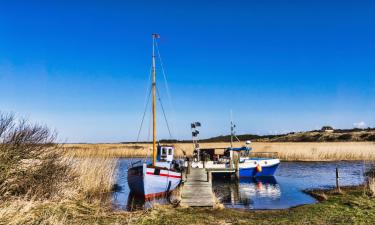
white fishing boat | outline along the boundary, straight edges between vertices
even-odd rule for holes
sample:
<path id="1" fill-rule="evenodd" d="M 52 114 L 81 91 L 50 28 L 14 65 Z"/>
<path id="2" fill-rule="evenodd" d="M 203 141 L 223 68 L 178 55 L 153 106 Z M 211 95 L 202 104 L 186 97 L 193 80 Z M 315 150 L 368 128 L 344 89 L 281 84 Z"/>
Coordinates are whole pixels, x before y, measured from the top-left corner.
<path id="1" fill-rule="evenodd" d="M 220 169 L 224 169 L 221 171 L 227 171 L 233 169 L 238 170 L 238 177 L 261 177 L 274 176 L 275 173 L 281 161 L 277 157 L 277 153 L 269 152 L 258 152 L 252 153 L 251 141 L 247 141 L 244 146 L 237 148 L 233 147 L 233 139 L 235 138 L 239 141 L 235 134 L 235 125 L 231 121 L 231 134 L 230 147 L 226 148 L 218 148 L 200 149 L 196 136 L 198 134 L 193 129 L 193 139 L 196 155 L 191 167 L 198 168 L 214 169 L 216 173 L 220 173 Z"/>
<path id="2" fill-rule="evenodd" d="M 152 163 L 148 165 L 146 162 L 136 163 L 132 165 L 128 168 L 128 184 L 130 189 L 133 194 L 143 197 L 147 199 L 158 197 L 165 196 L 179 185 L 182 177 L 180 164 L 174 160 L 175 147 L 168 145 L 163 146 L 161 145 L 157 145 L 156 134 L 156 96 L 157 92 L 156 87 L 156 59 L 155 50 L 156 42 L 159 37 L 158 33 L 151 36 L 153 41 L 152 66 L 152 117 L 153 123 L 152 129 L 153 133 L 152 148 L 153 152 Z"/>

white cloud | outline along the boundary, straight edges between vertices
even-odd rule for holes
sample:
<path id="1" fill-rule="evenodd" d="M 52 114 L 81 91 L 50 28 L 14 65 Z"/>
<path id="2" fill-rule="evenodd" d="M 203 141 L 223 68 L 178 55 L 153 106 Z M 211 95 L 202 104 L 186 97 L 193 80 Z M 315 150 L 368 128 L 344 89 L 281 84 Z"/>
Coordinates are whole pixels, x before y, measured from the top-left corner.
<path id="1" fill-rule="evenodd" d="M 367 125 L 366 124 L 364 121 L 360 121 L 360 122 L 353 123 L 353 126 L 356 128 L 360 128 L 361 129 L 366 128 Z"/>

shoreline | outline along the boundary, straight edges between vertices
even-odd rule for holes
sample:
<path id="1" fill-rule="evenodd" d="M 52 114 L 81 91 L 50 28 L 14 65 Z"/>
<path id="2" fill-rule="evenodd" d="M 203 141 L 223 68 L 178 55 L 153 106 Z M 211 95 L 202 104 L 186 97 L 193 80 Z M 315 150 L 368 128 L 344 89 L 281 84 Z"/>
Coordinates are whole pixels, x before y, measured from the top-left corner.
<path id="1" fill-rule="evenodd" d="M 177 224 L 181 223 L 188 224 L 273 224 L 340 224 L 344 221 L 350 224 L 357 223 L 362 223 L 373 224 L 375 221 L 375 208 L 371 207 L 375 205 L 375 201 L 367 194 L 363 195 L 364 185 L 357 186 L 346 186 L 341 188 L 341 193 L 334 188 L 323 190 L 320 189 L 306 190 L 306 192 L 317 200 L 317 203 L 311 204 L 301 205 L 285 209 L 259 210 L 229 209 L 230 208 L 218 209 L 190 208 L 175 208 L 168 206 L 157 206 L 151 213 L 147 215 L 138 222 L 140 224 Z M 159 215 L 158 217 L 149 216 L 150 214 Z M 356 216 L 363 214 L 369 215 L 360 217 Z"/>

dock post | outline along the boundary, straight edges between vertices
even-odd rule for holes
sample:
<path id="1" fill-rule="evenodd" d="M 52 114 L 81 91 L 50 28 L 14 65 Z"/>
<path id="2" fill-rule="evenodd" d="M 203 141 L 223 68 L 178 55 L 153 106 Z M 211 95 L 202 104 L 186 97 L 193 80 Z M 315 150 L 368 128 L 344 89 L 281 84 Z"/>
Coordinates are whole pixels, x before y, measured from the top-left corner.
<path id="1" fill-rule="evenodd" d="M 339 171 L 337 166 L 336 169 L 336 187 L 339 193 L 340 192 L 341 192 L 340 186 L 339 183 Z"/>
<path id="2" fill-rule="evenodd" d="M 191 160 L 190 159 L 188 160 L 187 173 L 185 174 L 190 174 L 191 164 Z"/>
<path id="3" fill-rule="evenodd" d="M 235 167 L 236 179 L 239 180 L 239 158 L 240 158 L 238 153 L 236 154 Z"/>
<path id="4" fill-rule="evenodd" d="M 211 172 L 207 170 L 207 182 L 212 183 L 212 173 Z"/>

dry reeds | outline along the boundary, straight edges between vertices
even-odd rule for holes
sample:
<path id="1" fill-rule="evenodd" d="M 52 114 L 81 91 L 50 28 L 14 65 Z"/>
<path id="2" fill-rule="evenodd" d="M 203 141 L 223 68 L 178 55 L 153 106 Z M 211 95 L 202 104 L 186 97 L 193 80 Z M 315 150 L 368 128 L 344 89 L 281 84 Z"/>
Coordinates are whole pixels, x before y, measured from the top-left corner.
<path id="1" fill-rule="evenodd" d="M 99 196 L 104 194 L 108 194 L 112 189 L 115 182 L 115 172 L 117 163 L 117 159 L 111 158 L 80 158 L 78 159 L 74 159 L 74 162 L 72 164 L 72 172 L 77 176 L 77 180 L 79 187 L 81 191 L 86 197 Z"/>
<path id="2" fill-rule="evenodd" d="M 0 200 L 15 196 L 24 197 L 26 196 L 36 198 L 49 198 L 54 197 L 59 183 L 65 181 L 70 178 L 66 176 L 68 168 L 66 164 L 61 163 L 62 151 L 59 145 L 53 143 L 56 135 L 44 126 L 36 124 L 32 124 L 25 120 L 18 120 L 11 114 L 4 114 L 0 113 Z"/>
<path id="3" fill-rule="evenodd" d="M 125 223 L 132 220 L 126 213 L 120 214 L 113 213 L 110 206 L 110 195 L 115 179 L 116 159 L 103 157 L 89 158 L 73 158 L 66 154 L 61 145 L 54 144 L 55 134 L 46 127 L 30 123 L 24 120 L 16 120 L 12 114 L 0 114 L 0 224 L 116 224 L 118 219 Z"/>
<path id="4" fill-rule="evenodd" d="M 277 142 L 253 142 L 252 146 L 255 152 L 276 152 L 281 160 L 290 161 L 321 161 L 344 160 L 371 160 L 375 159 L 375 142 L 285 142 L 281 143 Z M 64 147 L 68 155 L 78 157 L 141 157 L 150 156 L 151 152 L 151 144 L 69 144 Z M 175 156 L 184 156 L 183 151 L 185 152 L 187 156 L 191 156 L 193 152 L 193 148 L 191 143 L 180 143 L 174 144 L 176 147 Z M 229 143 L 221 142 L 215 143 L 200 143 L 201 148 L 224 148 L 229 146 Z M 239 147 L 243 145 L 243 143 L 235 143 L 235 147 Z"/>

